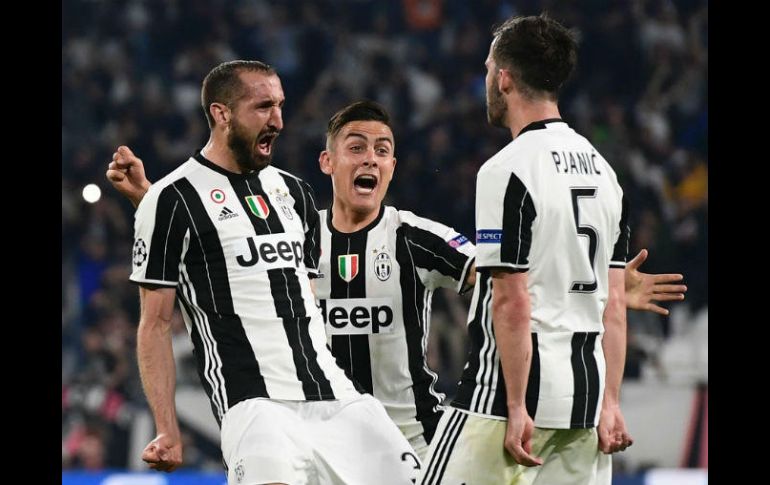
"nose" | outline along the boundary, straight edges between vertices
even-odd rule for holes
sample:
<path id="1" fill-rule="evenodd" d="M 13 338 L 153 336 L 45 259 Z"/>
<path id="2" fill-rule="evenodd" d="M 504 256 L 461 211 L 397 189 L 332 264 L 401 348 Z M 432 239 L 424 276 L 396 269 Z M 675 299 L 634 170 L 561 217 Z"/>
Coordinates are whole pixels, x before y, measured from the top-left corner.
<path id="1" fill-rule="evenodd" d="M 376 167 L 377 163 L 375 155 L 375 148 L 373 147 L 368 147 L 366 151 L 365 156 L 363 163 L 363 165 L 368 167 L 369 166 Z"/>
<path id="2" fill-rule="evenodd" d="M 283 129 L 282 108 L 278 106 L 274 106 L 271 112 L 270 116 L 268 120 L 268 126 L 275 130 L 280 131 Z"/>

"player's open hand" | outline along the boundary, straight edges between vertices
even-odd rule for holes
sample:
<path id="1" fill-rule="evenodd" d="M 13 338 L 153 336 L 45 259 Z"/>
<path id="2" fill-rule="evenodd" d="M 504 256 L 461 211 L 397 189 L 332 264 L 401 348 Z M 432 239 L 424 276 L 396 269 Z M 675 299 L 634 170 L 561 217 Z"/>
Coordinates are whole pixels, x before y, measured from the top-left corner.
<path id="1" fill-rule="evenodd" d="M 161 433 L 146 446 L 142 454 L 142 460 L 148 463 L 150 468 L 155 470 L 169 472 L 173 471 L 182 464 L 183 456 L 182 445 L 180 437 L 172 438 L 165 434 Z"/>
<path id="2" fill-rule="evenodd" d="M 673 284 L 683 279 L 682 274 L 649 274 L 638 271 L 639 266 L 647 259 L 648 253 L 647 249 L 642 249 L 626 266 L 625 274 L 626 300 L 628 308 L 636 310 L 650 311 L 663 315 L 668 315 L 670 311 L 652 302 L 675 301 L 684 300 L 687 289 L 686 285 Z"/>

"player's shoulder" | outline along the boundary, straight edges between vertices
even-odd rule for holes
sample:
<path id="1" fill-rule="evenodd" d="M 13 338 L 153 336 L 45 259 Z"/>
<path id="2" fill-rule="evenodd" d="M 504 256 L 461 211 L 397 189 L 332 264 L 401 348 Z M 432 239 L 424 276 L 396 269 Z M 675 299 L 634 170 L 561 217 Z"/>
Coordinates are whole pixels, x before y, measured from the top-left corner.
<path id="1" fill-rule="evenodd" d="M 483 163 L 478 172 L 478 176 L 487 176 L 507 171 L 507 172 L 511 172 L 511 165 L 516 155 L 520 150 L 518 145 L 516 144 L 516 140 L 513 140 Z"/>
<path id="2" fill-rule="evenodd" d="M 421 237 L 427 232 L 432 233 L 446 240 L 453 238 L 462 239 L 457 231 L 451 227 L 443 223 L 426 217 L 420 216 L 411 211 L 405 210 L 394 211 L 398 218 L 399 227 L 403 228 L 404 233 L 409 237 Z"/>
<path id="3" fill-rule="evenodd" d="M 168 193 L 174 190 L 170 187 L 175 183 L 189 177 L 189 175 L 202 167 L 195 159 L 191 157 L 175 169 L 151 185 L 142 201 L 156 199 L 163 193 Z"/>
<path id="4" fill-rule="evenodd" d="M 388 214 L 388 209 L 392 210 L 393 217 L 397 218 L 399 225 L 407 224 L 407 225 L 420 228 L 424 228 L 430 225 L 436 224 L 437 222 L 425 217 L 420 216 L 409 210 L 400 210 L 386 206 L 386 217 Z"/>
<path id="5" fill-rule="evenodd" d="M 300 177 L 293 174 L 285 170 L 279 168 L 272 165 L 269 165 L 263 169 L 262 175 L 269 177 L 280 177 L 284 179 L 287 183 L 294 183 L 306 190 L 311 190 L 311 186 L 305 181 Z"/>

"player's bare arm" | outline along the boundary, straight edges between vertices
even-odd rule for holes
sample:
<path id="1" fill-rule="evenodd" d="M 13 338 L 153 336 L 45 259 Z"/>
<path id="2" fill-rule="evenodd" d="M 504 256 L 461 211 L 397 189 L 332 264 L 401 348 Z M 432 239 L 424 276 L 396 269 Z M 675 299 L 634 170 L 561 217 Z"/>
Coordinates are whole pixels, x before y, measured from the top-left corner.
<path id="1" fill-rule="evenodd" d="M 647 249 L 643 249 L 626 265 L 625 274 L 626 304 L 628 309 L 653 312 L 663 315 L 669 315 L 669 310 L 658 305 L 653 302 L 680 301 L 684 300 L 687 286 L 682 284 L 675 284 L 683 279 L 683 274 L 650 274 L 639 271 L 639 267 L 648 257 Z M 476 279 L 475 262 L 468 272 L 465 283 L 468 288 L 475 285 Z"/>
<path id="2" fill-rule="evenodd" d="M 140 289 L 141 315 L 137 338 L 137 356 L 142 384 L 155 421 L 157 436 L 145 448 L 142 454 L 142 459 L 149 464 L 149 468 L 161 471 L 171 472 L 182 464 L 183 457 L 182 442 L 175 409 L 175 367 L 171 339 L 171 319 L 173 311 L 176 288 L 162 288 L 152 289 L 142 286 Z"/>
<path id="3" fill-rule="evenodd" d="M 603 317 L 605 332 L 602 340 L 602 344 L 606 362 L 606 383 L 598 427 L 599 447 L 601 451 L 608 454 L 624 450 L 634 442 L 627 430 L 620 406 L 620 388 L 624 370 L 626 351 L 626 336 L 627 326 L 624 284 L 624 274 L 622 269 L 609 269 L 609 287 L 608 298 Z"/>
<path id="4" fill-rule="evenodd" d="M 508 418 L 505 439 L 505 447 L 517 463 L 529 467 L 543 464 L 543 460 L 531 454 L 532 448 L 532 434 L 534 430 L 534 422 L 526 411 L 525 398 L 532 353 L 532 345 L 530 325 L 531 310 L 529 293 L 527 287 L 527 272 L 514 273 L 506 270 L 492 270 L 494 292 L 492 306 L 493 312 L 492 321 L 506 386 L 508 413 Z"/>

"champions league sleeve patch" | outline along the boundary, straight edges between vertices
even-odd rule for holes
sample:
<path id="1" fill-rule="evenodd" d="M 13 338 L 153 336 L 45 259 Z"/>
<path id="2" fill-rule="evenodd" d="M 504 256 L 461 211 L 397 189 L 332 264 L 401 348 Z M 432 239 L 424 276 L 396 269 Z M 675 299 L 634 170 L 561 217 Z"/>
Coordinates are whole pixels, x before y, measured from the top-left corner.
<path id="1" fill-rule="evenodd" d="M 453 248 L 457 248 L 457 247 L 461 246 L 469 241 L 464 235 L 460 234 L 449 241 L 448 240 L 448 245 Z"/>
<path id="2" fill-rule="evenodd" d="M 500 244 L 502 237 L 502 230 L 483 229 L 481 230 L 477 230 L 476 235 L 476 243 L 479 244 L 487 243 L 496 244 Z"/>

